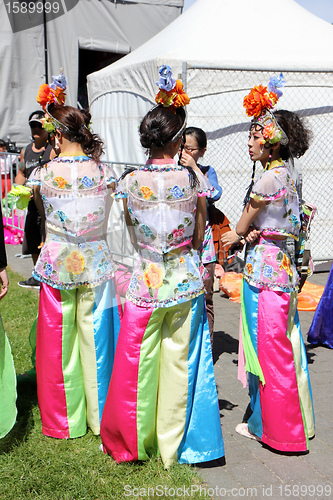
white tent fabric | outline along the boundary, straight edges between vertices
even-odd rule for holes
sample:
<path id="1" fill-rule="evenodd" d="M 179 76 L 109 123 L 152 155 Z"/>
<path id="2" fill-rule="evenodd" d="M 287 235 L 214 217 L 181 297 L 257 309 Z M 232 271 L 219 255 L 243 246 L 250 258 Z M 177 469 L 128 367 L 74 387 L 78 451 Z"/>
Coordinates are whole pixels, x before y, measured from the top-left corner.
<path id="1" fill-rule="evenodd" d="M 67 0 L 62 6 L 77 3 L 74 7 L 68 10 L 62 15 L 52 20 L 48 19 L 46 24 L 47 36 L 49 79 L 63 67 L 68 80 L 67 103 L 76 106 L 78 77 L 79 48 L 119 53 L 124 55 L 135 49 L 170 23 L 182 12 L 183 0 L 129 0 L 122 2 L 111 0 L 80 0 L 76 2 Z M 1 69 L 0 90 L 0 137 L 5 139 L 8 135 L 21 146 L 29 141 L 28 115 L 39 107 L 36 98 L 39 86 L 45 81 L 44 46 L 43 25 L 34 26 L 35 17 L 26 13 L 24 20 L 24 31 L 13 32 L 6 11 L 5 2 L 0 2 L 0 65 Z M 15 27 L 15 13 L 11 19 Z"/>
<path id="2" fill-rule="evenodd" d="M 293 0 L 279 0 L 278 6 L 274 0 L 197 0 L 191 7 L 166 28 L 130 54 L 110 66 L 88 76 L 89 98 L 94 117 L 94 127 L 106 140 L 108 159 L 132 162 L 143 160 L 138 144 L 136 127 L 142 115 L 154 101 L 159 64 L 168 63 L 176 76 L 182 73 L 182 62 L 186 61 L 188 66 L 247 70 L 296 71 L 333 71 L 333 60 L 329 47 L 333 47 L 333 29 L 330 24 L 318 18 L 303 8 Z M 194 73 L 191 82 L 186 82 L 191 88 L 191 98 L 202 95 L 217 94 L 219 90 L 219 82 L 215 79 L 201 83 Z M 247 88 L 253 86 L 253 81 L 241 82 Z M 126 120 L 126 135 L 122 124 Z"/>
<path id="3" fill-rule="evenodd" d="M 331 197 L 329 191 L 331 171 L 329 160 L 333 155 L 331 138 L 333 133 L 333 60 L 331 50 L 333 43 L 333 26 L 315 16 L 292 0 L 198 0 L 171 24 L 136 50 L 110 66 L 88 76 L 88 88 L 94 131 L 101 135 L 106 145 L 106 159 L 118 162 L 145 163 L 145 156 L 138 137 L 138 126 L 143 116 L 152 107 L 157 90 L 158 69 L 161 64 L 170 64 L 175 76 L 182 78 L 192 102 L 187 107 L 189 125 L 199 126 L 207 132 L 209 141 L 205 160 L 215 167 L 224 186 L 224 195 L 218 205 L 225 211 L 233 224 L 239 219 L 245 187 L 249 184 L 250 170 L 246 142 L 248 123 L 242 104 L 244 97 L 255 84 L 268 84 L 269 77 L 282 71 L 287 81 L 284 95 L 278 107 L 301 112 L 310 118 L 315 138 L 309 152 L 303 157 L 306 164 L 303 174 L 306 200 L 319 206 L 317 240 L 313 251 L 318 258 L 332 256 L 332 236 L 324 251 L 318 234 L 330 234 L 333 221 L 328 209 Z M 319 192 L 314 195 L 311 183 L 315 178 Z M 325 134 L 329 136 L 324 147 L 322 141 Z"/>

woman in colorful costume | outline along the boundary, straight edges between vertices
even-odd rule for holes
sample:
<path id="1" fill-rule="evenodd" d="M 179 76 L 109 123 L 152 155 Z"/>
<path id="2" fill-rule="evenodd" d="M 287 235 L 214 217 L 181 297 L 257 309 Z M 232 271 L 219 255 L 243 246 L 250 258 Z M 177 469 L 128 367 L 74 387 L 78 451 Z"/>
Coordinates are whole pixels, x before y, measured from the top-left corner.
<path id="1" fill-rule="evenodd" d="M 149 149 L 150 155 L 145 167 L 126 172 L 118 186 L 116 197 L 124 198 L 125 214 L 132 241 L 138 252 L 138 259 L 128 288 L 111 381 L 102 419 L 101 434 L 104 452 L 112 455 L 117 462 L 147 459 L 158 451 L 166 468 L 174 462 L 193 463 L 213 460 L 223 456 L 224 452 L 203 287 L 197 250 L 203 241 L 206 221 L 206 197 L 211 187 L 200 171 L 178 165 L 173 158 L 177 154 L 186 124 L 185 106 L 189 101 L 180 81 L 174 81 L 169 66 L 160 66 L 160 91 L 156 97 L 157 106 L 147 113 L 140 125 L 140 140 L 143 147 Z"/>
<path id="2" fill-rule="evenodd" d="M 113 282 L 113 264 L 106 236 L 112 189 L 116 186 L 113 170 L 98 161 L 103 150 L 101 140 L 89 130 L 90 113 L 64 105 L 65 78 L 62 73 L 51 86 L 42 85 L 37 99 L 46 110 L 47 116 L 42 125 L 53 135 L 60 152 L 58 157 L 32 173 L 29 181 L 34 187 L 35 198 L 39 210 L 46 219 L 46 238 L 33 273 L 34 277 L 41 282 L 37 328 L 37 340 L 36 361 L 38 398 L 44 434 L 55 438 L 73 438 L 85 435 L 88 425 L 94 434 L 99 434 L 101 418 L 112 370 L 115 347 L 120 325 L 119 310 Z"/>
<path id="3" fill-rule="evenodd" d="M 295 151 L 299 137 L 295 138 L 295 131 L 286 120 L 279 122 L 271 111 L 282 93 L 280 89 L 284 83 L 282 74 L 271 79 L 267 87 L 255 86 L 244 100 L 247 116 L 253 116 L 251 124 L 248 144 L 250 157 L 254 162 L 252 182 L 248 192 L 243 213 L 235 231 L 228 232 L 222 237 L 223 244 L 233 244 L 250 233 L 248 240 L 254 239 L 247 254 L 243 275 L 241 302 L 241 333 L 239 363 L 243 362 L 241 348 L 243 343 L 245 366 L 248 376 L 252 414 L 247 423 L 238 424 L 235 431 L 247 437 L 259 440 L 273 448 L 285 452 L 304 452 L 308 450 L 308 439 L 314 436 L 314 417 L 311 391 L 306 354 L 300 328 L 297 306 L 298 274 L 287 250 L 286 237 L 298 238 L 300 223 L 298 198 L 295 186 L 286 164 L 290 156 L 291 146 Z M 253 183 L 256 161 L 260 161 L 265 171 L 257 181 Z"/>
<path id="4" fill-rule="evenodd" d="M 307 337 L 308 342 L 313 345 L 323 345 L 332 349 L 333 349 L 333 266 L 332 264 L 327 282 L 324 289 L 323 294 L 317 307 Z"/>
<path id="5" fill-rule="evenodd" d="M 2 324 L 1 315 L 0 318 L 0 438 L 4 437 L 12 428 L 16 421 L 17 412 L 16 405 L 16 375 L 10 345 Z M 8 278 L 6 268 L 7 264 L 7 260 L 5 248 L 2 213 L 0 205 L 0 300 L 8 293 Z"/>

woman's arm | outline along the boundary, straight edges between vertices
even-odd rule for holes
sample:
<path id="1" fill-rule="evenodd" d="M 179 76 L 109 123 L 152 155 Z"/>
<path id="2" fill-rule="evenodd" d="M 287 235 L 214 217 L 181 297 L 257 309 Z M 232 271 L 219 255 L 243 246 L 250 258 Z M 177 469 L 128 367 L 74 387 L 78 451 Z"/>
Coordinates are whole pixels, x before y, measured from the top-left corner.
<path id="1" fill-rule="evenodd" d="M 22 148 L 19 158 L 19 164 L 17 172 L 17 174 L 14 181 L 16 183 L 14 184 L 24 185 L 26 180 L 25 172 L 26 170 L 24 158 L 25 152 L 25 148 Z"/>
<path id="2" fill-rule="evenodd" d="M 6 268 L 4 268 L 0 270 L 0 282 L 1 280 L 0 286 L 1 290 L 0 295 L 0 300 L 7 294 L 9 282 L 7 273 Z"/>
<path id="3" fill-rule="evenodd" d="M 258 201 L 251 198 L 250 202 L 246 206 L 238 223 L 236 227 L 236 231 L 229 231 L 224 234 L 221 239 L 223 246 L 234 245 L 247 236 L 248 231 L 251 224 L 255 218 L 260 212 L 264 207 L 267 201 Z"/>
<path id="4" fill-rule="evenodd" d="M 203 197 L 198 197 L 197 203 L 197 207 L 194 232 L 192 240 L 193 248 L 198 249 L 204 240 L 205 231 L 206 225 L 206 196 L 201 196 Z"/>
<path id="5" fill-rule="evenodd" d="M 214 202 L 218 201 L 221 197 L 222 193 L 222 188 L 219 184 L 216 172 L 214 168 L 213 167 L 209 167 L 207 172 L 206 175 L 208 179 L 211 184 L 215 189 L 216 193 L 214 196 L 209 199 L 209 201 Z"/>
<path id="6" fill-rule="evenodd" d="M 239 236 L 244 236 L 247 232 L 251 224 L 255 218 L 265 206 L 267 202 L 265 201 L 258 201 L 252 198 L 251 198 L 249 203 L 245 207 L 241 217 L 236 227 L 236 231 Z"/>

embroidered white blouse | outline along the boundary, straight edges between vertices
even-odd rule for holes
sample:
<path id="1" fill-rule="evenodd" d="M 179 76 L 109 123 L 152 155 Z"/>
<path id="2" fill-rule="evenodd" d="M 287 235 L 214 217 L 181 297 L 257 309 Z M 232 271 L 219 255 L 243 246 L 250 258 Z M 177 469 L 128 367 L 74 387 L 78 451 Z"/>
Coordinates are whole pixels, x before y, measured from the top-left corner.
<path id="1" fill-rule="evenodd" d="M 252 244 L 247 256 L 243 274 L 245 279 L 252 285 L 280 291 L 290 292 L 297 289 L 299 279 L 296 268 L 290 257 L 285 240 L 275 238 L 275 236 L 283 236 L 298 239 L 300 225 L 299 206 L 298 197 L 294 183 L 290 173 L 284 162 L 280 160 L 272 162 L 269 170 L 265 171 L 254 185 L 252 190 L 251 197 L 258 200 L 265 200 L 266 204 L 253 221 L 253 225 L 262 232 L 259 241 Z"/>
<path id="2" fill-rule="evenodd" d="M 253 223 L 256 228 L 262 231 L 262 234 L 266 236 L 271 235 L 282 235 L 291 237 L 297 240 L 299 232 L 300 226 L 299 203 L 296 188 L 291 175 L 288 169 L 282 160 L 272 162 L 269 170 L 265 171 L 255 183 L 252 190 L 251 197 L 258 200 L 263 200 L 268 202 L 256 217 Z"/>
<path id="3" fill-rule="evenodd" d="M 107 232 L 107 221 L 112 201 L 108 187 L 110 183 L 115 182 L 115 175 L 112 169 L 106 165 L 94 161 L 85 155 L 72 157 L 60 155 L 46 165 L 33 171 L 29 179 L 29 185 L 40 185 L 40 192 L 44 205 L 46 220 L 46 239 L 41 251 L 33 273 L 34 277 L 54 288 L 69 289 L 82 285 L 93 287 L 99 285 L 114 275 L 112 259 L 106 236 Z"/>

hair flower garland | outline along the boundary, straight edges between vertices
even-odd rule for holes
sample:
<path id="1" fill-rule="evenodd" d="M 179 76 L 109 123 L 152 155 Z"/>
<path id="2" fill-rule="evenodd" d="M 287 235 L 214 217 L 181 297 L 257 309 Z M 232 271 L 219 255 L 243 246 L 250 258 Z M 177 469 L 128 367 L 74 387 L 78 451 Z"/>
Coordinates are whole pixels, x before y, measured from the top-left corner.
<path id="1" fill-rule="evenodd" d="M 267 86 L 268 92 L 273 92 L 277 95 L 278 99 L 283 95 L 283 92 L 278 88 L 283 88 L 285 84 L 286 83 L 282 73 L 278 76 L 279 77 L 275 76 L 271 77 Z"/>
<path id="2" fill-rule="evenodd" d="M 171 68 L 167 65 L 162 65 L 159 69 L 160 78 L 158 82 L 156 82 L 160 89 L 155 99 L 156 103 L 160 104 L 164 107 L 169 107 L 174 108 L 183 107 L 187 105 L 190 101 L 189 97 L 188 97 L 183 88 L 183 84 L 180 80 L 176 80 L 172 77 L 172 73 Z"/>
<path id="3" fill-rule="evenodd" d="M 161 65 L 159 69 L 160 78 L 158 82 L 156 82 L 160 89 L 163 89 L 168 92 L 169 91 L 173 89 L 176 83 L 176 81 L 172 76 L 172 71 L 169 65 Z"/>
<path id="4" fill-rule="evenodd" d="M 267 87 L 262 85 L 256 86 L 253 87 L 248 95 L 244 98 L 243 105 L 246 110 L 247 116 L 252 117 L 251 125 L 256 124 L 261 126 L 264 139 L 264 143 L 274 144 L 280 141 L 282 145 L 288 143 L 288 138 L 283 130 L 278 123 L 271 110 L 272 110 L 280 98 L 284 94 L 279 89 L 284 87 L 285 81 L 282 73 L 278 76 L 273 76 L 269 81 Z"/>
<path id="5" fill-rule="evenodd" d="M 275 144 L 275 143 L 280 141 L 282 136 L 282 134 L 281 130 L 275 127 L 274 124 L 273 120 L 272 120 L 264 126 L 263 131 L 263 136 L 266 142 L 268 142 L 271 144 Z"/>
<path id="6" fill-rule="evenodd" d="M 50 85 L 46 84 L 42 84 L 39 89 L 37 97 L 37 101 L 43 108 L 45 112 L 45 116 L 41 119 L 43 128 L 52 136 L 57 129 L 58 129 L 64 132 L 68 132 L 68 127 L 54 118 L 48 108 L 49 104 L 54 104 L 57 106 L 63 106 L 65 103 L 66 96 L 65 92 L 67 84 L 66 78 L 61 67 L 61 73 L 58 75 L 52 77 L 52 82 Z"/>
<path id="7" fill-rule="evenodd" d="M 56 131 L 53 119 L 47 114 L 44 116 L 45 117 L 41 119 L 43 128 L 50 134 L 52 134 Z"/>
<path id="8" fill-rule="evenodd" d="M 37 102 L 45 109 L 47 105 L 53 103 L 57 105 L 61 106 L 65 104 L 66 95 L 65 92 L 67 83 L 63 72 L 61 69 L 61 74 L 56 76 L 52 76 L 53 81 L 50 85 L 46 84 L 42 84 L 39 89 L 37 97 Z"/>
<path id="9" fill-rule="evenodd" d="M 276 93 L 268 91 L 267 87 L 262 87 L 264 86 L 260 85 L 252 88 L 249 94 L 244 98 L 244 102 L 243 104 L 246 110 L 246 114 L 250 117 L 253 116 L 256 118 L 260 116 L 265 109 L 273 109 L 278 100 L 278 97 Z"/>

